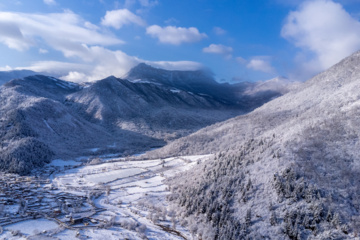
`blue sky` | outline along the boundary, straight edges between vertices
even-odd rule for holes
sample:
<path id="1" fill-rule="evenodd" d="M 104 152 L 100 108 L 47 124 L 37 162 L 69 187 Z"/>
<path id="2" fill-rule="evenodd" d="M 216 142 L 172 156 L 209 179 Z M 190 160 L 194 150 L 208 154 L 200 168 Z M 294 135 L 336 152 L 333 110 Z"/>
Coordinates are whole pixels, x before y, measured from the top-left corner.
<path id="1" fill-rule="evenodd" d="M 101 79 L 109 75 L 122 76 L 132 67 L 141 62 L 168 69 L 191 70 L 205 67 L 213 72 L 217 80 L 230 82 L 266 80 L 281 75 L 294 80 L 304 80 L 329 67 L 360 48 L 360 1 L 356 0 L 331 1 L 325 0 L 300 1 L 296 0 L 271 0 L 267 1 L 253 0 L 184 0 L 180 1 L 158 0 L 21 0 L 0 0 L 0 49 L 1 53 L 0 70 L 27 69 L 49 73 L 70 81 L 89 81 Z"/>

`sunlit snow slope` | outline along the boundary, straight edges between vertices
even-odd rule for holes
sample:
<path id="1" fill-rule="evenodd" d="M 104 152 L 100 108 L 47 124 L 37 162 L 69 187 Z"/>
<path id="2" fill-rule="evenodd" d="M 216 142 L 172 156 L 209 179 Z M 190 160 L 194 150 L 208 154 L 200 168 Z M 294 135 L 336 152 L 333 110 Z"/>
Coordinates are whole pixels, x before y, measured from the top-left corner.
<path id="1" fill-rule="evenodd" d="M 203 239 L 241 239 L 245 238 L 256 239 L 266 238 L 275 239 L 354 239 L 359 235 L 360 163 L 359 151 L 360 121 L 360 52 L 357 52 L 326 71 L 309 80 L 302 86 L 266 104 L 252 112 L 203 129 L 187 137 L 175 141 L 164 148 L 156 151 L 152 155 L 165 156 L 182 154 L 222 152 L 212 160 L 187 174 L 173 180 L 173 200 L 180 207 L 179 214 L 188 219 L 189 227 Z"/>

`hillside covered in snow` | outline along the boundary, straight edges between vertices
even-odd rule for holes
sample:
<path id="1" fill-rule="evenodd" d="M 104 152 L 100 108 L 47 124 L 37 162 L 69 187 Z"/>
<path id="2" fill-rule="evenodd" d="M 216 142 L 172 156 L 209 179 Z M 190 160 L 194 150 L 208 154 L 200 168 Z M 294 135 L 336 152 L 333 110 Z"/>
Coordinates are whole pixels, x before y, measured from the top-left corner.
<path id="1" fill-rule="evenodd" d="M 283 96 L 269 102 L 252 112 L 208 127 L 186 137 L 176 140 L 165 147 L 150 153 L 149 157 L 158 157 L 207 153 L 217 153 L 213 159 L 169 181 L 173 194 L 169 197 L 186 225 L 198 238 L 205 239 L 357 239 L 360 231 L 359 206 L 360 192 L 360 160 L 358 152 L 360 131 L 359 104 L 360 52 L 357 52 Z"/>
<path id="2" fill-rule="evenodd" d="M 170 71 L 154 68 L 144 64 L 140 64 L 129 72 L 128 77 L 124 79 L 117 78 L 112 76 L 95 82 L 78 84 L 60 80 L 55 78 L 39 75 L 13 79 L 0 87 L 0 170 L 19 173 L 27 173 L 35 167 L 39 167 L 53 159 L 60 158 L 68 159 L 82 156 L 112 154 L 120 154 L 124 156 L 162 146 L 180 137 L 185 136 L 204 127 L 233 117 L 242 114 L 283 93 L 278 91 L 260 93 L 261 97 L 249 94 L 234 94 L 239 90 L 238 86 L 223 85 L 218 83 L 206 73 L 201 71 Z M 232 95 L 231 100 L 220 98 L 217 89 L 229 92 L 223 96 Z"/>

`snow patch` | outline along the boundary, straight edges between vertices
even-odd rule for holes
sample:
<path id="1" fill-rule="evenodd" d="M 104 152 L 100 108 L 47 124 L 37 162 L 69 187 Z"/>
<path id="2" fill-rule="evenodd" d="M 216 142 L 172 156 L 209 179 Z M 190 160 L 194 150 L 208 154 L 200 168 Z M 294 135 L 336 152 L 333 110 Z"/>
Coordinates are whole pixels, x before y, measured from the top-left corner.
<path id="1" fill-rule="evenodd" d="M 46 125 L 48 129 L 49 129 L 53 132 L 55 133 L 55 131 L 53 129 L 44 118 L 43 121 L 45 125 Z"/>
<path id="2" fill-rule="evenodd" d="M 182 91 L 178 89 L 170 89 L 171 92 L 176 93 L 180 93 Z"/>

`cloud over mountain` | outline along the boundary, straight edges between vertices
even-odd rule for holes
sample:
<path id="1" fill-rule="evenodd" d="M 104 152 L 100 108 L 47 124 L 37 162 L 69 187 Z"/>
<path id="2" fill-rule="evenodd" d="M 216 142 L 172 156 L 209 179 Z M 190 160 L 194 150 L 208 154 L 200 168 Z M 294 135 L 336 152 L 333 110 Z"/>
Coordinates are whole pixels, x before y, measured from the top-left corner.
<path id="1" fill-rule="evenodd" d="M 266 56 L 256 56 L 251 59 L 246 66 L 248 68 L 256 71 L 260 71 L 266 73 L 274 73 L 276 72 L 274 68 L 271 65 L 270 61 L 270 57 Z"/>

